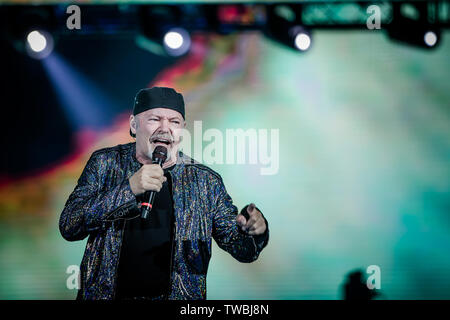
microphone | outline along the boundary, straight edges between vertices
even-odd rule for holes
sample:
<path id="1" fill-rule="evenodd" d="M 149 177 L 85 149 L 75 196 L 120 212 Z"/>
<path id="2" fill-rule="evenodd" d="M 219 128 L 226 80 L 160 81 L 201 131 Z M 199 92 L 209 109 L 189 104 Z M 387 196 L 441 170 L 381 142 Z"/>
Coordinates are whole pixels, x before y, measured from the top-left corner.
<path id="1" fill-rule="evenodd" d="M 157 146 L 153 152 L 152 157 L 152 162 L 153 164 L 157 164 L 161 166 L 165 161 L 167 158 L 167 148 L 163 146 Z M 141 218 L 146 220 L 149 218 L 149 214 L 152 208 L 156 193 L 155 191 L 150 191 L 149 198 L 147 202 L 142 202 L 141 205 Z"/>

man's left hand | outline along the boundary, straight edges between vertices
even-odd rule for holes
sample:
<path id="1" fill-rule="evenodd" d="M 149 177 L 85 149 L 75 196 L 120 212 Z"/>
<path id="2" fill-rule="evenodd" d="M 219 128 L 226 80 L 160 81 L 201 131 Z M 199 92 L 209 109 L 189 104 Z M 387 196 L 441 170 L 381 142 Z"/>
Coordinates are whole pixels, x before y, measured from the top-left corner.
<path id="1" fill-rule="evenodd" d="M 241 227 L 243 231 L 247 231 L 249 235 L 259 235 L 264 233 L 267 227 L 264 219 L 261 212 L 257 208 L 256 210 L 255 204 L 251 203 L 247 208 L 247 212 L 249 215 L 248 221 L 242 214 L 238 214 L 236 218 L 237 223 Z"/>

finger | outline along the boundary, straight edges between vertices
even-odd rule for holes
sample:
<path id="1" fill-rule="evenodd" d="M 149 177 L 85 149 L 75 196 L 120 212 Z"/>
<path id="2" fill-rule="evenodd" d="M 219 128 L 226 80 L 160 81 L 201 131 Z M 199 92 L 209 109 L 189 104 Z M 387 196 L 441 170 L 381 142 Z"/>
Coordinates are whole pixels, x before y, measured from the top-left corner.
<path id="1" fill-rule="evenodd" d="M 252 203 L 247 209 L 247 211 L 250 217 L 252 216 L 256 216 L 257 217 L 262 216 L 262 214 L 257 208 L 256 210 L 256 206 Z M 251 209 L 251 210 L 249 209 L 250 207 Z"/>
<path id="2" fill-rule="evenodd" d="M 248 234 L 251 235 L 259 235 L 264 233 L 263 229 L 264 231 L 263 227 L 259 227 L 254 230 L 249 231 Z"/>
<path id="3" fill-rule="evenodd" d="M 154 163 L 146 165 L 147 167 L 152 169 L 155 170 L 161 169 L 161 166 L 159 164 Z"/>
<path id="4" fill-rule="evenodd" d="M 252 213 L 251 215 L 250 213 L 250 217 L 252 217 L 258 220 L 262 218 L 262 214 L 259 210 L 255 209 Z"/>
<path id="5" fill-rule="evenodd" d="M 243 230 L 248 232 L 250 230 L 253 228 L 254 228 L 255 224 L 255 222 L 253 221 L 247 221 L 247 223 L 243 226 Z"/>
<path id="6" fill-rule="evenodd" d="M 253 227 L 249 230 L 249 234 L 254 235 L 260 234 L 264 233 L 267 227 L 265 220 L 262 218 L 258 220 Z"/>
<path id="7" fill-rule="evenodd" d="M 162 189 L 160 187 L 154 184 L 147 184 L 144 186 L 144 190 L 147 191 L 153 191 L 158 192 Z"/>
<path id="8" fill-rule="evenodd" d="M 247 226 L 246 226 L 248 230 L 249 231 L 254 230 L 259 227 L 261 226 L 261 222 L 257 220 L 255 220 L 255 221 Z"/>
<path id="9" fill-rule="evenodd" d="M 160 181 L 162 183 L 166 180 L 164 180 L 166 177 L 164 175 L 154 174 L 154 172 L 152 172 L 145 175 L 145 176 L 147 180 L 156 179 Z"/>
<path id="10" fill-rule="evenodd" d="M 142 170 L 147 171 L 156 171 L 154 172 L 161 170 L 162 170 L 161 166 L 157 164 L 153 164 L 154 163 L 150 164 L 144 164 L 141 168 Z"/>
<path id="11" fill-rule="evenodd" d="M 239 214 L 238 214 L 236 218 L 236 220 L 239 226 L 242 227 L 246 224 L 246 219 L 243 215 Z"/>
<path id="12" fill-rule="evenodd" d="M 145 170 L 144 170 L 146 174 L 156 177 L 163 176 L 164 174 L 164 172 L 162 168 L 157 164 L 151 164 L 149 165 L 144 165 Z"/>
<path id="13" fill-rule="evenodd" d="M 253 216 L 250 216 L 250 219 L 246 222 L 245 227 L 247 230 L 251 228 L 251 227 L 255 225 L 255 224 L 258 220 L 257 217 Z"/>
<path id="14" fill-rule="evenodd" d="M 159 173 L 157 174 L 163 176 L 164 175 L 164 171 L 163 171 L 162 167 L 156 164 L 155 163 L 156 168 L 156 172 Z"/>
<path id="15" fill-rule="evenodd" d="M 165 182 L 166 181 L 166 177 L 164 176 L 160 176 L 162 177 L 157 177 L 158 181 L 162 182 L 161 183 L 161 184 Z"/>
<path id="16" fill-rule="evenodd" d="M 147 179 L 147 182 L 158 185 L 158 186 L 162 187 L 162 185 L 163 181 L 161 179 L 157 178 L 151 178 Z"/>
<path id="17" fill-rule="evenodd" d="M 145 190 L 155 191 L 159 192 L 161 190 L 162 186 L 161 182 L 160 181 L 156 179 L 152 179 L 151 181 L 146 181 L 143 187 L 144 187 Z"/>

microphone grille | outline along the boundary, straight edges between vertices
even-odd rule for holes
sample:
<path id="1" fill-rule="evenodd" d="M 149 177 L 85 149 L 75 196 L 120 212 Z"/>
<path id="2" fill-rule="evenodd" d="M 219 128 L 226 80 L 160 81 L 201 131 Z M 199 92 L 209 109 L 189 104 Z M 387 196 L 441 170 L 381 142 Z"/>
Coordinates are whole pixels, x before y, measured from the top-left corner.
<path id="1" fill-rule="evenodd" d="M 154 160 L 161 159 L 163 163 L 164 162 L 165 162 L 167 158 L 167 148 L 163 146 L 157 146 L 154 150 L 152 156 L 152 160 Z"/>

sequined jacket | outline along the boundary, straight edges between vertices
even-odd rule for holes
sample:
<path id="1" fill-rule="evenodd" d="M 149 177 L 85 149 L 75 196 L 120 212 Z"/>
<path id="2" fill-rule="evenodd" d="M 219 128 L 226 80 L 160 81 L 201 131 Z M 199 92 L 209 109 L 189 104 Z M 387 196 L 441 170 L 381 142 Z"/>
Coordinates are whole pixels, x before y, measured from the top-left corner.
<path id="1" fill-rule="evenodd" d="M 76 299 L 115 299 L 118 266 L 125 224 L 128 219 L 139 214 L 135 195 L 132 192 L 128 180 L 141 166 L 136 157 L 136 143 L 130 143 L 95 151 L 88 161 L 74 190 L 70 195 L 60 216 L 59 227 L 62 236 L 69 241 L 81 240 L 88 237 L 86 248 L 80 267 L 80 288 Z M 229 253 L 240 262 L 251 262 L 257 259 L 261 251 L 267 244 L 269 236 L 268 227 L 264 235 L 254 236 L 248 235 L 239 228 L 235 219 L 238 211 L 227 192 L 219 174 L 179 152 L 177 164 L 170 172 L 172 180 L 172 190 L 175 216 L 173 245 L 171 254 L 170 281 L 167 299 L 206 299 L 206 274 L 211 255 L 212 237 L 220 247 Z"/>

